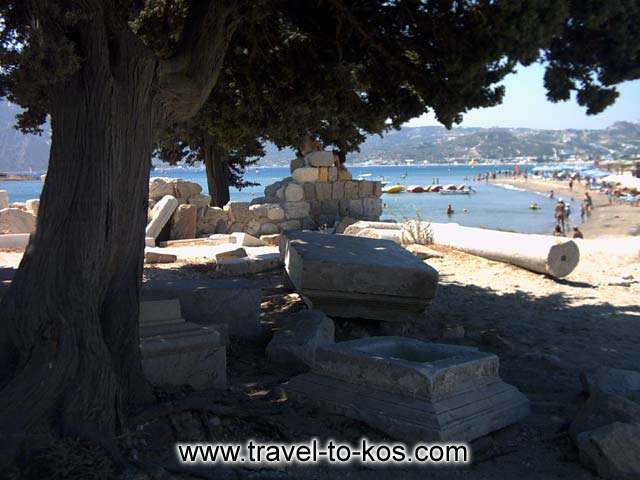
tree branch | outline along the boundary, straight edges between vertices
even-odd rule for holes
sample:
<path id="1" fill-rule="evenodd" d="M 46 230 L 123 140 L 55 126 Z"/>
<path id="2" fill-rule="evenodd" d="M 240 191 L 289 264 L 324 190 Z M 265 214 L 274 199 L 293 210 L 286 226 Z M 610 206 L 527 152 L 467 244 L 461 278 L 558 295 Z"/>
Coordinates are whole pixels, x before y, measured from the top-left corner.
<path id="1" fill-rule="evenodd" d="M 243 0 L 204 0 L 195 2 L 189 13 L 184 30 L 184 35 L 177 50 L 177 54 L 168 59 L 160 61 L 158 69 L 160 110 L 158 119 L 162 127 L 187 120 L 196 114 L 208 97 L 218 78 L 230 40 L 240 20 L 240 4 Z"/>

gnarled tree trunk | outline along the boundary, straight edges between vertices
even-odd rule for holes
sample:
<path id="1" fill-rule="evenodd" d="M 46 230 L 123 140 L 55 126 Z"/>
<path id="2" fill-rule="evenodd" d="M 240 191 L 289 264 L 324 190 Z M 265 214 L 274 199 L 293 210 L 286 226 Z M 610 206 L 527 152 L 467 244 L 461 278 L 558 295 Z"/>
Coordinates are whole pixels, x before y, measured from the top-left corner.
<path id="1" fill-rule="evenodd" d="M 104 435 L 115 434 L 125 417 L 124 405 L 150 398 L 150 391 L 142 374 L 138 340 L 138 314 L 148 190 L 149 161 L 153 136 L 151 118 L 153 94 L 150 85 L 155 69 L 154 60 L 144 52 L 132 36 L 122 36 L 107 47 L 106 31 L 87 32 L 86 45 L 90 51 L 80 70 L 61 89 L 51 107 L 52 141 L 47 179 L 42 193 L 36 232 L 0 308 L 1 316 L 2 361 L 0 365 L 0 431 L 6 435 L 18 435 L 44 419 L 51 419 L 49 426 L 54 432 L 94 431 Z M 116 49 L 131 60 L 113 63 L 107 48 Z"/>
<path id="2" fill-rule="evenodd" d="M 125 429 L 127 412 L 134 406 L 154 399 L 142 373 L 138 325 L 139 296 L 143 262 L 149 171 L 152 146 L 158 130 L 169 122 L 183 120 L 198 109 L 214 85 L 234 24 L 229 22 L 232 10 L 223 0 L 200 2 L 189 23 L 191 36 L 182 41 L 185 54 L 167 61 L 160 60 L 132 34 L 126 23 L 108 11 L 91 6 L 87 22 L 80 25 L 72 37 L 83 60 L 79 69 L 52 93 L 50 105 L 52 140 L 48 172 L 41 198 L 37 227 L 10 288 L 0 302 L 0 468 L 12 460 L 24 437 L 33 431 L 110 437 Z"/>
<path id="3" fill-rule="evenodd" d="M 204 151 L 204 160 L 205 164 L 208 188 L 211 199 L 210 205 L 214 207 L 223 207 L 230 201 L 230 195 L 227 159 L 223 149 L 216 145 L 212 140 L 208 140 L 205 144 Z"/>

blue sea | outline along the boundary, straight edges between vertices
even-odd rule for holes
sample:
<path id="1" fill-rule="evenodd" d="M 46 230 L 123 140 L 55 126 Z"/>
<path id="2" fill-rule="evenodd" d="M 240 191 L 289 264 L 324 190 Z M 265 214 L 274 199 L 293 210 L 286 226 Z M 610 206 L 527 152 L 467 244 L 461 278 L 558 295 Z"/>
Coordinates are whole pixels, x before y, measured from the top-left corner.
<path id="1" fill-rule="evenodd" d="M 437 222 L 456 222 L 462 225 L 514 231 L 528 233 L 551 233 L 555 223 L 553 217 L 554 200 L 549 199 L 544 195 L 506 188 L 472 180 L 479 173 L 512 169 L 508 166 L 466 166 L 431 165 L 427 166 L 349 166 L 354 179 L 378 180 L 382 178 L 390 184 L 415 185 L 428 185 L 435 182 L 442 184 L 469 184 L 477 194 L 448 196 L 429 193 L 383 194 L 384 207 L 382 218 L 393 219 L 400 221 L 418 216 L 425 220 Z M 263 187 L 290 175 L 288 167 L 258 167 L 248 170 L 245 179 L 262 185 L 231 191 L 231 201 L 248 201 L 263 195 Z M 28 199 L 39 197 L 42 185 L 39 181 L 0 181 L 0 190 L 8 190 L 11 202 L 23 202 Z M 199 183 L 207 194 L 206 176 L 203 170 L 190 168 L 161 168 L 152 172 L 152 176 L 174 177 L 187 179 Z M 573 219 L 579 218 L 579 203 L 575 201 L 572 205 Z M 445 214 L 449 202 L 456 212 L 450 217 Z M 540 208 L 537 212 L 528 208 L 532 202 L 536 202 Z"/>

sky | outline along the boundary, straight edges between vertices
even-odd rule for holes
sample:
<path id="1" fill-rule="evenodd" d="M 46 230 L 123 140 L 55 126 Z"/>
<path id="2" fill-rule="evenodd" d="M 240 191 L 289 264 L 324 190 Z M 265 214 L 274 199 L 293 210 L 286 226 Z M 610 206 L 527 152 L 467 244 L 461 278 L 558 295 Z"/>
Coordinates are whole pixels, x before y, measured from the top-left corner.
<path id="1" fill-rule="evenodd" d="M 617 121 L 640 121 L 640 79 L 618 85 L 619 96 L 616 103 L 597 115 L 586 115 L 586 109 L 578 105 L 574 98 L 569 102 L 551 103 L 546 98 L 543 83 L 544 67 L 538 64 L 527 67 L 520 67 L 515 73 L 508 76 L 503 81 L 506 91 L 502 104 L 494 107 L 469 111 L 464 116 L 461 127 L 519 127 L 543 129 L 564 129 L 568 128 L 585 129 L 603 129 Z M 407 122 L 406 126 L 440 125 L 430 113 Z"/>

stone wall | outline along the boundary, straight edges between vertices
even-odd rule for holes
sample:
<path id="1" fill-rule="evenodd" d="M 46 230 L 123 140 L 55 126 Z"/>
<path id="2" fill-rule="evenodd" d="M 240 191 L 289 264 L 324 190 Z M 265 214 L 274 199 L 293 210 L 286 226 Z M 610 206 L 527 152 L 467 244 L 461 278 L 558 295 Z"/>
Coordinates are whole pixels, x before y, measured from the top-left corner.
<path id="1" fill-rule="evenodd" d="M 245 232 L 255 236 L 273 234 L 291 230 L 305 229 L 332 228 L 343 218 L 348 217 L 357 220 L 378 220 L 382 211 L 381 182 L 353 180 L 347 169 L 336 167 L 333 153 L 324 151 L 316 151 L 291 162 L 291 176 L 266 187 L 263 196 L 248 202 L 231 202 L 222 208 L 208 206 L 210 197 L 201 193 L 202 189 L 198 184 L 180 179 L 152 178 L 150 182 L 150 208 L 165 195 L 173 195 L 181 205 L 194 205 L 196 209 L 196 236 L 200 237 L 218 233 Z M 170 228 L 170 239 L 186 238 L 184 229 Z"/>

